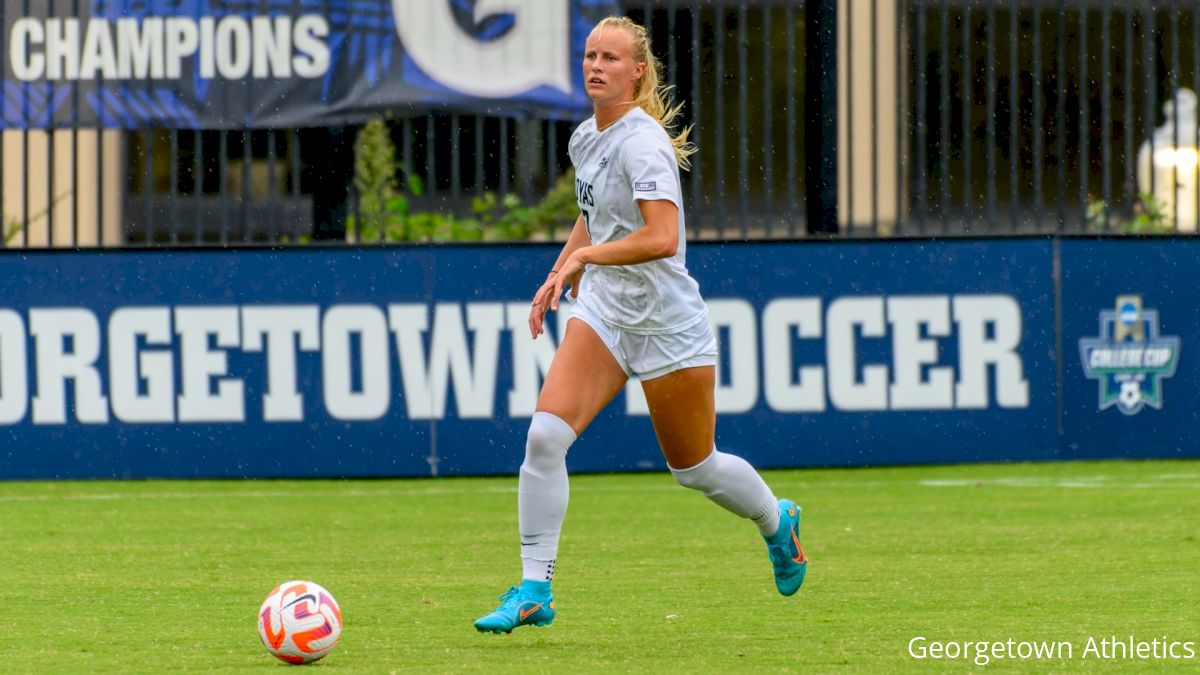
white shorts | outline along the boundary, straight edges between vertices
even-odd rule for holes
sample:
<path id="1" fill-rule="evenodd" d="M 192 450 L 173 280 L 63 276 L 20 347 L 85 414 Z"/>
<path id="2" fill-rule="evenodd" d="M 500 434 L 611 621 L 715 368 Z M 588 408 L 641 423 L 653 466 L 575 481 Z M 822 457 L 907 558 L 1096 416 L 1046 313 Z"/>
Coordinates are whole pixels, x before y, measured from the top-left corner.
<path id="1" fill-rule="evenodd" d="M 576 301 L 573 305 L 571 318 L 583 321 L 598 335 L 626 375 L 636 374 L 643 381 L 654 379 L 685 368 L 717 365 L 718 343 L 707 318 L 678 333 L 648 335 L 629 332 L 603 320 Z"/>

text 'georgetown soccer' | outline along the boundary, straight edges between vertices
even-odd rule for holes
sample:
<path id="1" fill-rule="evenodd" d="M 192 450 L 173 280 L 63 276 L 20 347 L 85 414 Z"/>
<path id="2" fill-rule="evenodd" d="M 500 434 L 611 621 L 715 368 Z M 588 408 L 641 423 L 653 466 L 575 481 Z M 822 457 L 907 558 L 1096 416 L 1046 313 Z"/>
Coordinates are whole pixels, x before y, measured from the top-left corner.
<path id="1" fill-rule="evenodd" d="M 302 422 L 317 400 L 332 419 L 351 421 L 376 420 L 393 413 L 412 419 L 445 419 L 451 395 L 456 418 L 530 417 L 556 347 L 549 335 L 535 341 L 527 336 L 528 303 L 514 302 L 361 304 L 158 306 L 118 307 L 105 316 L 83 307 L 35 307 L 23 312 L 0 308 L 0 424 L 13 425 L 27 419 L 40 425 L 125 423 L 138 424 L 237 422 L 260 416 L 266 422 Z M 815 297 L 778 298 L 760 309 L 742 299 L 715 299 L 707 303 L 729 368 L 721 368 L 716 397 L 718 412 L 747 412 L 762 403 L 775 412 L 933 410 L 1029 407 L 1030 394 L 1021 353 L 1022 319 L 1019 305 L 1010 295 L 965 295 L 855 296 L 834 299 L 827 305 Z M 648 414 L 639 384 L 629 383 L 625 412 L 634 415 Z M 889 357 L 864 356 L 867 340 Z M 801 346 L 820 356 L 796 358 Z M 559 336 L 570 312 L 558 314 Z"/>

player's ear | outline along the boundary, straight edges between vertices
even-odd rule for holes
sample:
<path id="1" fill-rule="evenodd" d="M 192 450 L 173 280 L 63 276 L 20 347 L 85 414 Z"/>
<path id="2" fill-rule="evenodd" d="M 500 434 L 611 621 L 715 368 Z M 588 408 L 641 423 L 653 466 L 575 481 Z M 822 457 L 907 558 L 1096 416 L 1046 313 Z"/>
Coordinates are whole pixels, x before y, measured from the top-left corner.
<path id="1" fill-rule="evenodd" d="M 645 74 L 647 65 L 645 62 L 638 62 L 633 73 L 633 80 L 636 81 L 640 79 Z"/>

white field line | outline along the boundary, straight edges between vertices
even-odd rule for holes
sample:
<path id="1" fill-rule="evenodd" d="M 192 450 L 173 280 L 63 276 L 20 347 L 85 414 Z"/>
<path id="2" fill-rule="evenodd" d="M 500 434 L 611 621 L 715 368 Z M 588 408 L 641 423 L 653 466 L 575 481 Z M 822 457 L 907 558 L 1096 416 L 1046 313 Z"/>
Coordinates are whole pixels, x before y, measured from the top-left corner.
<path id="1" fill-rule="evenodd" d="M 318 494 L 311 491 L 289 490 L 258 490 L 244 491 L 231 491 L 175 492 L 112 493 L 81 493 L 0 495 L 0 502 L 47 501 L 92 501 L 125 500 L 231 498 L 275 499 L 280 498 L 307 498 Z M 339 490 L 318 492 L 321 497 L 382 497 L 495 493 L 516 493 L 515 484 L 512 488 L 478 487 L 468 489 L 438 488 L 391 489 L 385 490 Z"/>
<path id="2" fill-rule="evenodd" d="M 986 486 L 991 487 L 1101 489 L 1200 489 L 1200 482 L 1192 478 L 1180 480 L 1175 477 L 1149 476 L 1131 481 L 1121 476 L 1093 476 L 1089 477 L 1060 478 L 1026 477 L 980 479 L 928 479 L 919 481 L 920 485 L 927 487 L 967 487 Z"/>
<path id="3" fill-rule="evenodd" d="M 1130 481 L 1125 476 L 1101 475 L 1061 478 L 1039 477 L 960 478 L 879 481 L 822 481 L 791 483 L 788 487 L 819 491 L 824 488 L 858 489 L 909 484 L 934 488 L 977 487 L 1094 489 L 1200 489 L 1200 472 L 1175 474 L 1154 474 Z M 301 489 L 134 492 L 2 494 L 4 485 L 0 482 L 0 503 L 64 501 L 91 501 L 249 498 L 254 499 L 306 498 L 313 496 L 313 491 Z M 470 484 L 400 487 L 374 490 L 330 488 L 319 492 L 323 498 L 368 498 L 417 497 L 435 495 L 512 494 L 517 492 L 515 477 L 510 486 L 483 486 Z M 612 486 L 572 484 L 573 492 L 617 493 L 624 492 L 671 491 L 681 489 L 671 481 L 659 484 Z"/>
<path id="4" fill-rule="evenodd" d="M 291 490 L 235 490 L 190 492 L 186 491 L 69 493 L 3 494 L 4 484 L 0 481 L 0 502 L 18 502 L 68 500 L 84 501 L 219 498 L 259 498 L 266 499 L 313 496 L 313 492 L 299 488 Z M 511 494 L 517 493 L 516 476 L 512 476 L 511 486 L 482 486 L 460 483 L 456 486 L 443 485 L 433 486 L 414 486 L 410 488 L 391 488 L 372 490 L 331 488 L 320 492 L 321 497 L 416 497 L 434 495 Z M 622 492 L 673 491 L 682 489 L 671 480 L 656 484 L 621 486 L 590 485 L 579 482 L 571 484 L 572 492 L 618 493 Z M 866 481 L 799 483 L 801 487 L 810 489 L 816 487 L 855 488 L 887 486 L 911 482 L 897 480 L 893 481 Z M 454 481 L 455 479 L 431 479 L 433 481 Z"/>

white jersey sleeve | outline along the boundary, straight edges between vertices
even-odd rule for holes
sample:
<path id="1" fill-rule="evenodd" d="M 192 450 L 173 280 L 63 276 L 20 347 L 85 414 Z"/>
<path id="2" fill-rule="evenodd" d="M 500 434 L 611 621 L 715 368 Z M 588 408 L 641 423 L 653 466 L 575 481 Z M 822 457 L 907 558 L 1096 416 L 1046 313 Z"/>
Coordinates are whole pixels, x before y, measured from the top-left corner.
<path id="1" fill-rule="evenodd" d="M 677 160 L 671 142 L 661 130 L 642 128 L 632 133 L 626 141 L 620 156 L 623 170 L 628 177 L 634 200 L 670 200 L 682 211 L 682 202 Z"/>

